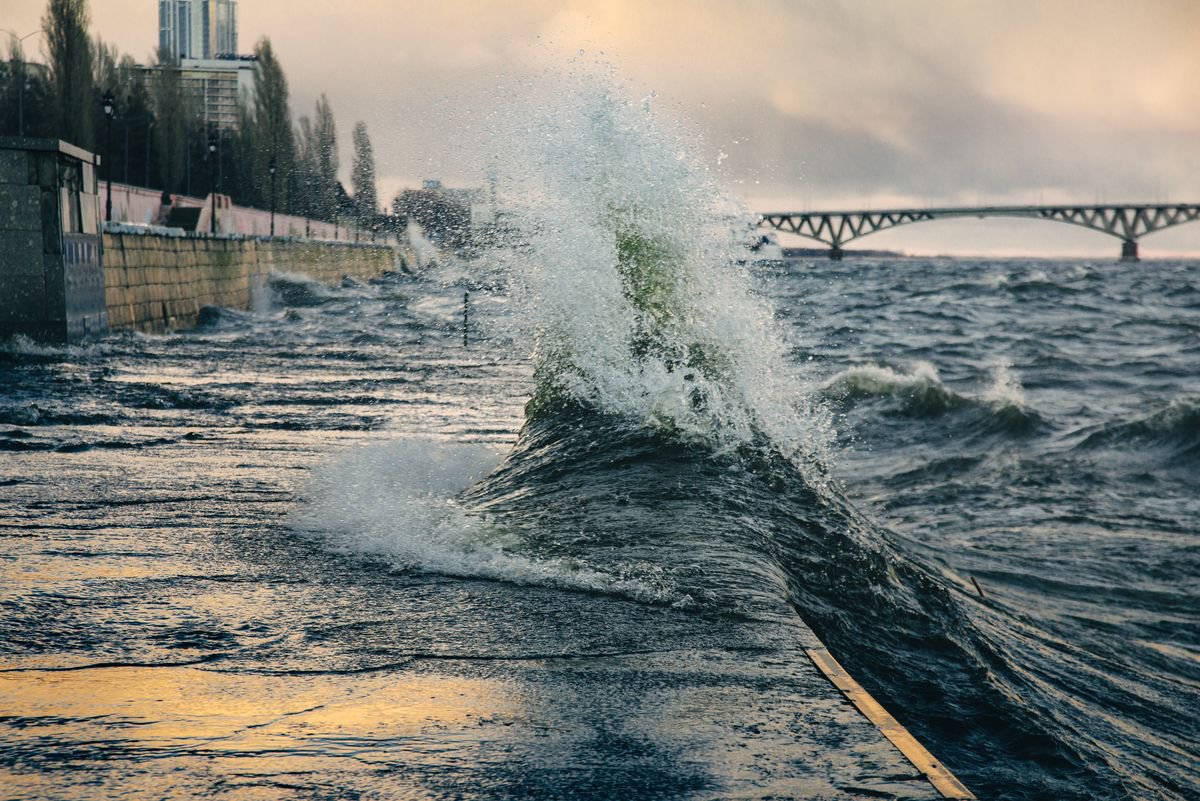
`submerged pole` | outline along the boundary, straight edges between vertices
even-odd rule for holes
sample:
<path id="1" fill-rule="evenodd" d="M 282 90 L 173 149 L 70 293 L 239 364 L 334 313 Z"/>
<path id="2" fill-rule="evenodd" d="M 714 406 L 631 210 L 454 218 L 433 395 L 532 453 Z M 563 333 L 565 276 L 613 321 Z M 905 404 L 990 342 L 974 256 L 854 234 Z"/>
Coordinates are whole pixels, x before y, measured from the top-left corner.
<path id="1" fill-rule="evenodd" d="M 469 320 L 469 292 L 465 292 L 463 299 L 463 343 L 464 347 L 468 346 Z"/>

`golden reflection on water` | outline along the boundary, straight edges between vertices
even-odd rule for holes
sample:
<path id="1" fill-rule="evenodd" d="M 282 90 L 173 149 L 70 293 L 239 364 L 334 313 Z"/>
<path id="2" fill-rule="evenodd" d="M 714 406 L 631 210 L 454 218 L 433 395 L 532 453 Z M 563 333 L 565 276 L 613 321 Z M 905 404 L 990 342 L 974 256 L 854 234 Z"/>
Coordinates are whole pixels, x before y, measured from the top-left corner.
<path id="1" fill-rule="evenodd" d="M 6 719 L 5 747 L 50 755 L 60 749 L 80 769 L 76 760 L 96 761 L 118 772 L 103 779 L 138 797 L 187 798 L 216 781 L 238 787 L 237 798 L 279 798 L 279 786 L 256 787 L 271 776 L 268 786 L 284 775 L 329 776 L 370 769 L 372 764 L 436 767 L 462 763 L 476 755 L 480 742 L 505 737 L 522 703 L 516 685 L 490 680 L 419 674 L 263 675 L 219 672 L 187 667 L 117 667 L 67 671 L 29 671 L 0 673 L 0 706 Z M 0 785 L 27 797 L 45 797 L 41 791 L 53 789 L 54 776 L 34 768 L 27 772 L 11 768 L 0 770 Z M 50 794 L 65 797 L 89 797 L 84 787 Z"/>
<path id="2" fill-rule="evenodd" d="M 70 671 L 25 671 L 0 674 L 0 702 L 7 717 L 55 719 L 59 722 L 30 727 L 40 735 L 71 733 L 75 739 L 111 738 L 136 741 L 141 746 L 167 748 L 183 745 L 218 750 L 254 750 L 294 743 L 295 738 L 348 737 L 374 739 L 417 736 L 423 733 L 478 725 L 479 721 L 511 717 L 518 707 L 512 689 L 493 681 L 438 675 L 381 674 L 304 676 L 227 673 L 188 667 L 117 667 Z"/>
<path id="3" fill-rule="evenodd" d="M 81 558 L 73 554 L 38 554 L 27 557 L 24 561 L 0 564 L 0 586 L 7 586 L 12 594 L 27 592 L 31 589 L 20 584 L 58 584 L 63 582 L 123 579 L 159 578 L 164 572 L 164 565 L 142 559 L 133 559 L 123 556 Z M 165 568 L 181 574 L 187 570 L 187 563 L 175 560 Z M 0 588 L 0 599 L 9 594 Z"/>

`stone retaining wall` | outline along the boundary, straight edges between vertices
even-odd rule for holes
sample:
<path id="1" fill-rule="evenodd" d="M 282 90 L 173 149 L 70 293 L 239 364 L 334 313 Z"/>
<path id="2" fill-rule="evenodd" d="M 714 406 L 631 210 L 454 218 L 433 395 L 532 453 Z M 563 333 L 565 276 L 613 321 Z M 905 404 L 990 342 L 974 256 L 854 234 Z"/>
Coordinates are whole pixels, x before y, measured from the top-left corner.
<path id="1" fill-rule="evenodd" d="M 201 307 L 211 305 L 240 309 L 250 309 L 255 291 L 264 287 L 271 272 L 301 273 L 324 283 L 336 283 L 346 276 L 364 280 L 398 268 L 397 250 L 388 246 L 301 240 L 276 240 L 105 232 L 103 262 L 108 322 L 111 329 L 137 329 L 150 332 L 194 325 Z"/>

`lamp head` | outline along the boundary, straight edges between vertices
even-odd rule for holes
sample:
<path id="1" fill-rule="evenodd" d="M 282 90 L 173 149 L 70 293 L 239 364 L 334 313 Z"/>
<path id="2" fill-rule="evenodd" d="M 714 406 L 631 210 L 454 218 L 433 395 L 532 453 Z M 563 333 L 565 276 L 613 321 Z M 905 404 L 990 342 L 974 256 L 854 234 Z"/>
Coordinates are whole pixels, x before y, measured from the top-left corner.
<path id="1" fill-rule="evenodd" d="M 104 112 L 107 117 L 112 117 L 115 109 L 115 101 L 111 90 L 107 90 L 102 99 L 103 108 Z"/>

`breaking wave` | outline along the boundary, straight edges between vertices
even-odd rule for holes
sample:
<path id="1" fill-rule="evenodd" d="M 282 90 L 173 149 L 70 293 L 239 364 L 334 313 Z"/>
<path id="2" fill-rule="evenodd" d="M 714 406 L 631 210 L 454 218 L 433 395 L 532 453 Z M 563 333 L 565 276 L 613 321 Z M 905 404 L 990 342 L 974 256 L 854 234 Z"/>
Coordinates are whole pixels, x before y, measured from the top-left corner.
<path id="1" fill-rule="evenodd" d="M 989 383 L 972 394 L 961 393 L 947 386 L 934 366 L 926 362 L 916 362 L 907 371 L 874 364 L 866 364 L 846 369 L 824 382 L 820 391 L 830 402 L 848 408 L 866 404 L 872 406 L 881 414 L 931 420 L 951 418 L 977 433 L 1029 434 L 1044 424 L 1042 417 L 1027 405 L 1023 390 L 1010 365 L 998 362 L 989 369 Z"/>
<path id="2" fill-rule="evenodd" d="M 491 141 L 507 143 L 496 181 L 512 214 L 508 246 L 487 254 L 480 269 L 504 275 L 514 303 L 503 334 L 532 352 L 535 385 L 516 444 L 508 453 L 413 440 L 379 443 L 317 470 L 292 526 L 335 551 L 381 561 L 390 567 L 627 595 L 643 601 L 810 626 L 885 705 L 906 711 L 905 722 L 982 797 L 1084 799 L 1115 797 L 1136 784 L 1110 741 L 1081 731 L 1070 680 L 1028 667 L 1051 637 L 996 603 L 979 600 L 968 582 L 858 511 L 831 477 L 835 408 L 878 406 L 878 413 L 960 425 L 990 435 L 1022 435 L 1042 425 L 1010 365 L 996 362 L 971 394 L 951 389 L 928 363 L 903 369 L 861 364 L 823 382 L 789 356 L 797 345 L 778 326 L 740 247 L 751 218 L 724 195 L 684 134 L 656 119 L 653 103 L 626 100 L 606 78 L 574 74 L 556 91 L 542 87 L 508 104 L 508 116 L 492 120 Z M 1196 415 L 1192 405 L 1173 423 L 1144 423 L 1192 436 Z"/>

